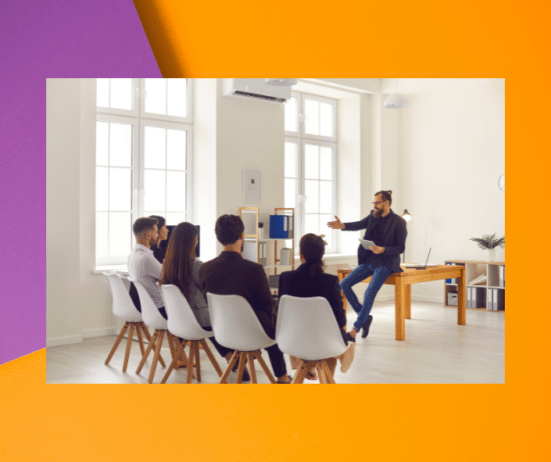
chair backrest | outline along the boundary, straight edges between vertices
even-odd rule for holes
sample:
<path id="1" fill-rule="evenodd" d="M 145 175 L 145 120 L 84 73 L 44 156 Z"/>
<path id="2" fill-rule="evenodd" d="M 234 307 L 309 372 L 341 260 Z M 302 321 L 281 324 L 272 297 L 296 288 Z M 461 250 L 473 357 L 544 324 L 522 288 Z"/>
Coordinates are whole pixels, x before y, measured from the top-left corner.
<path id="1" fill-rule="evenodd" d="M 160 313 L 149 293 L 143 284 L 133 279 L 130 280 L 135 284 L 139 297 L 142 310 L 142 314 L 143 320 L 147 326 L 149 326 L 155 329 L 167 330 L 167 321 Z"/>
<path id="2" fill-rule="evenodd" d="M 174 285 L 161 285 L 161 290 L 168 318 L 167 325 L 169 330 L 172 334 L 187 340 L 199 340 L 213 336 L 213 333 L 205 330 L 200 326 L 187 300 L 178 287 Z"/>
<path id="3" fill-rule="evenodd" d="M 281 351 L 305 360 L 319 360 L 339 356 L 347 349 L 338 325 L 328 301 L 322 297 L 301 298 L 288 295 L 282 295 L 279 304 L 276 328 L 276 340 Z"/>
<path id="4" fill-rule="evenodd" d="M 141 314 L 136 308 L 129 294 L 128 288 L 125 285 L 120 275 L 115 272 L 107 271 L 103 273 L 107 280 L 111 291 L 113 301 L 112 310 L 114 315 L 129 322 L 141 322 L 142 318 Z"/>
<path id="5" fill-rule="evenodd" d="M 249 304 L 243 297 L 236 295 L 218 295 L 207 292 L 207 298 L 215 339 L 222 345 L 233 350 L 244 351 L 252 351 L 273 345 L 276 342 L 266 334 L 252 308 Z"/>

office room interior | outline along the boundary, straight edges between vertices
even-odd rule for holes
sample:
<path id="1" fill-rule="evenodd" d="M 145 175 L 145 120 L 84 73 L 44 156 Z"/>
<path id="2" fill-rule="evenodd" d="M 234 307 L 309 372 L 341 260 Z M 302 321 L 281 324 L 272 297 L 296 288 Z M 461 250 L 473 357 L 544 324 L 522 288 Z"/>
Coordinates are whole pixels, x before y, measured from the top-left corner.
<path id="1" fill-rule="evenodd" d="M 334 101 L 335 113 L 332 212 L 344 222 L 358 221 L 371 213 L 374 192 L 392 189 L 392 210 L 400 216 L 407 209 L 411 215 L 403 261 L 423 264 L 430 248 L 430 264 L 444 265 L 446 261 L 487 261 L 486 253 L 470 238 L 505 235 L 505 193 L 497 184 L 505 169 L 505 79 L 492 78 L 454 79 L 428 78 L 304 78 L 292 87 L 293 95 L 312 95 L 320 101 Z M 96 79 L 47 79 L 47 131 L 47 383 L 147 383 L 147 372 L 134 373 L 141 356 L 139 346 L 133 344 L 127 373 L 121 373 L 125 340 L 107 367 L 104 362 L 124 322 L 112 315 L 112 295 L 102 270 L 125 269 L 125 262 L 97 258 L 96 128 L 98 119 Z M 259 207 L 260 220 L 266 222 L 276 208 L 287 206 L 285 195 L 285 143 L 293 138 L 285 129 L 285 104 L 225 95 L 224 79 L 188 79 L 187 152 L 186 215 L 173 215 L 200 226 L 200 259 L 204 262 L 216 257 L 223 250 L 214 233 L 215 219 L 224 214 L 239 214 L 239 207 Z M 357 340 L 354 362 L 347 373 L 335 372 L 336 383 L 505 383 L 505 311 L 467 308 L 465 325 L 457 325 L 457 308 L 446 306 L 445 279 L 411 285 L 411 318 L 405 321 L 406 340 L 395 340 L 395 290 L 393 285 L 383 285 L 372 308 L 373 322 L 368 338 Z M 358 239 L 364 232 L 344 232 L 321 226 L 312 231 L 328 236 L 331 246 L 325 257 L 326 272 L 336 275 L 339 269 L 357 266 Z M 243 177 L 245 170 L 260 171 L 260 202 L 244 202 Z M 408 98 L 410 107 L 394 109 L 384 108 L 385 99 L 396 91 Z M 218 377 L 209 362 L 202 357 L 203 383 L 217 383 Z M 296 225 L 303 233 L 309 232 L 299 211 L 304 197 L 297 199 Z M 186 383 L 186 369 L 173 372 L 167 383 Z M 495 262 L 505 262 L 505 249 L 498 247 Z M 357 316 L 348 306 L 347 315 L 348 330 Z M 367 284 L 359 284 L 354 288 L 361 301 Z M 153 383 L 159 383 L 167 369 L 159 367 Z M 258 383 L 269 382 L 257 366 Z M 134 132 L 132 143 L 142 143 L 138 134 Z M 137 201 L 139 191 L 131 191 L 132 201 Z M 131 221 L 139 217 L 133 207 Z M 166 360 L 170 355 L 167 348 L 162 349 Z M 145 82 L 136 78 L 136 89 Z M 295 269 L 301 264 L 295 254 Z M 136 127 L 147 123 L 142 117 Z M 486 271 L 481 263 L 476 271 Z"/>

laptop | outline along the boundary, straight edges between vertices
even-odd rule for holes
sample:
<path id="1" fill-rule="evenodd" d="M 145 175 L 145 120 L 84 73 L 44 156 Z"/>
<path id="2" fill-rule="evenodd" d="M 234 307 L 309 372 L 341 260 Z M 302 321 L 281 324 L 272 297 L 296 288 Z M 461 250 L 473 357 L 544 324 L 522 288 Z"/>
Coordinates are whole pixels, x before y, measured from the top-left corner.
<path id="1" fill-rule="evenodd" d="M 429 248 L 429 250 L 426 261 L 425 265 L 404 265 L 409 269 L 415 269 L 417 270 L 426 269 L 428 264 L 431 248 Z"/>

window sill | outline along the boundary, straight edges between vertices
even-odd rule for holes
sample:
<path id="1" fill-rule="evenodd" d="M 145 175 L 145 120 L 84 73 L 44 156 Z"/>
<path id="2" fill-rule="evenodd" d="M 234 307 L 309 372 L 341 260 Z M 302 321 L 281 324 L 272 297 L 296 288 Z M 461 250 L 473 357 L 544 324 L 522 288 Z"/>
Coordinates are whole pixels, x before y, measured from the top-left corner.
<path id="1" fill-rule="evenodd" d="M 101 274 L 106 271 L 116 271 L 126 273 L 128 274 L 127 264 L 122 264 L 120 265 L 99 265 L 95 267 L 92 271 L 93 274 Z"/>

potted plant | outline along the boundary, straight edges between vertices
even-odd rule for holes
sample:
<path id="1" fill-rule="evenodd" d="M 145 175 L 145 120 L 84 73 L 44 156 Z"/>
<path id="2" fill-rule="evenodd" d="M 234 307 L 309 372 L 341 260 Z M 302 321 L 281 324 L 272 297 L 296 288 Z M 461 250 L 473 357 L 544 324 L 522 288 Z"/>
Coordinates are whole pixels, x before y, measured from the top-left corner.
<path id="1" fill-rule="evenodd" d="M 504 247 L 505 243 L 505 237 L 497 238 L 495 233 L 491 235 L 485 235 L 481 238 L 470 238 L 470 240 L 476 242 L 479 248 L 486 250 L 487 256 L 486 261 L 495 261 L 495 256 L 497 247 Z"/>

